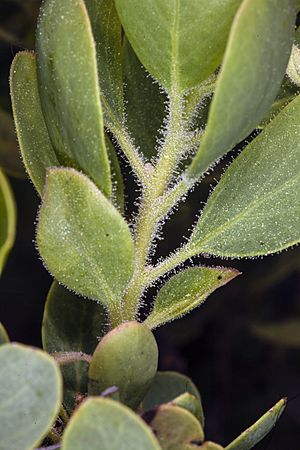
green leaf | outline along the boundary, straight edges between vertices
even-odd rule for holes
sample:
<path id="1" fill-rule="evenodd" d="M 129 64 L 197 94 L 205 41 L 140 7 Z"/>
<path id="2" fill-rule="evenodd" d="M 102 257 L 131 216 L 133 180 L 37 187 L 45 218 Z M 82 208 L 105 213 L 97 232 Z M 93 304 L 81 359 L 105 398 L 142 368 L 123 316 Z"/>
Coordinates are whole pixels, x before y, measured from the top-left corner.
<path id="1" fill-rule="evenodd" d="M 287 68 L 287 74 L 290 79 L 295 85 L 299 87 L 300 85 L 300 49 L 297 45 L 293 45 L 291 54 Z"/>
<path id="2" fill-rule="evenodd" d="M 190 242 L 196 253 L 204 253 L 232 257 L 242 257 L 264 255 L 279 251 L 299 242 L 300 236 L 299 196 L 300 182 L 300 160 L 299 156 L 300 146 L 300 95 L 290 103 L 238 157 L 227 170 L 209 200 L 198 223 L 193 232 Z"/>
<path id="3" fill-rule="evenodd" d="M 1 322 L 0 323 L 0 345 L 2 345 L 9 342 L 9 337 L 6 330 Z"/>
<path id="4" fill-rule="evenodd" d="M 6 261 L 6 260 L 15 240 L 16 224 L 16 212 L 15 203 L 12 191 L 8 180 L 0 168 L 0 276 L 2 272 Z"/>
<path id="5" fill-rule="evenodd" d="M 123 121 L 123 110 L 124 108 L 123 95 L 122 65 L 121 60 L 121 25 L 115 7 L 113 0 L 85 0 L 85 4 L 88 12 L 96 45 L 98 72 L 101 93 L 101 97 L 105 118 L 113 122 L 115 115 L 119 121 Z"/>
<path id="6" fill-rule="evenodd" d="M 266 341 L 272 344 L 281 348 L 289 348 L 300 349 L 300 321 L 298 317 L 293 319 L 289 319 L 276 323 L 266 323 L 256 324 L 251 327 L 251 331 L 257 336 Z"/>
<path id="7" fill-rule="evenodd" d="M 151 431 L 140 418 L 129 409 L 121 404 L 109 399 L 99 398 L 95 398 L 86 400 L 69 422 L 63 437 L 62 450 L 81 450 L 85 448 L 89 450 L 99 450 L 99 444 L 102 450 L 126 450 L 133 448 L 140 450 L 160 450 L 160 447 L 155 437 Z"/>
<path id="8" fill-rule="evenodd" d="M 0 413 L 0 450 L 30 450 L 36 447 L 47 433 L 54 421 L 59 411 L 61 399 L 61 377 L 60 372 L 54 360 L 41 351 L 18 344 L 5 344 L 0 347 L 0 394 L 1 398 Z"/>
<path id="9" fill-rule="evenodd" d="M 54 281 L 48 294 L 43 317 L 42 334 L 43 347 L 48 353 L 63 352 L 82 352 L 91 355 L 94 351 L 100 338 L 104 333 L 107 326 L 107 318 L 104 310 L 101 305 L 78 296 L 62 287 Z M 60 366 L 64 382 L 64 404 L 70 413 L 74 408 L 77 394 L 86 394 L 88 385 L 88 365 L 84 360 Z"/>
<path id="10" fill-rule="evenodd" d="M 21 159 L 19 150 L 16 139 L 15 133 L 15 129 L 13 120 L 10 114 L 9 114 L 0 107 L 0 165 L 9 175 L 23 178 L 25 174 L 24 168 Z"/>
<path id="11" fill-rule="evenodd" d="M 210 111 L 207 127 L 198 152 L 189 170 L 189 177 L 198 177 L 207 170 L 209 166 L 246 137 L 263 118 L 271 106 L 280 87 L 288 62 L 293 40 L 295 19 L 295 0 L 286 0 L 283 5 L 282 0 L 244 0 L 234 20 L 228 42 Z"/>
<path id="12" fill-rule="evenodd" d="M 115 385 L 118 389 L 119 397 L 121 401 L 134 409 L 140 404 L 148 390 L 153 380 L 157 370 L 158 352 L 156 341 L 151 331 L 144 325 L 137 322 L 125 322 L 111 331 L 102 338 L 95 351 L 89 369 L 89 394 L 94 395 L 99 395 L 106 389 Z"/>
<path id="13" fill-rule="evenodd" d="M 154 408 L 159 405 L 170 402 L 182 394 L 187 392 L 191 394 L 200 400 L 200 395 L 196 387 L 192 381 L 186 376 L 176 372 L 158 372 L 157 373 L 151 386 L 143 401 L 143 412 Z"/>
<path id="14" fill-rule="evenodd" d="M 82 171 L 92 179 L 105 195 L 110 196 L 111 186 L 109 163 L 105 146 L 102 109 L 101 108 L 96 56 L 96 50 L 89 19 L 83 0 L 46 0 L 43 4 L 39 18 L 37 36 L 37 70 L 42 108 L 50 137 L 60 164 L 66 166 L 70 166 Z"/>
<path id="15" fill-rule="evenodd" d="M 283 412 L 286 406 L 287 401 L 286 399 L 282 399 L 277 403 L 267 412 L 255 423 L 242 433 L 239 437 L 235 439 L 232 443 L 225 447 L 225 450 L 250 450 L 264 438 L 273 428 Z"/>
<path id="16" fill-rule="evenodd" d="M 116 0 L 116 6 L 126 34 L 133 48 L 140 60 L 150 73 L 169 91 L 174 88 L 181 92 L 196 85 L 208 77 L 220 64 L 232 20 L 241 0 L 227 0 L 223 1 L 217 0 L 190 0 L 186 2 L 178 0 L 171 0 L 167 2 L 163 0 Z"/>
<path id="17" fill-rule="evenodd" d="M 109 158 L 110 164 L 112 184 L 111 200 L 114 205 L 123 215 L 125 207 L 124 190 L 124 185 L 123 178 L 119 162 L 116 151 L 109 138 L 106 135 L 106 146 Z"/>
<path id="18" fill-rule="evenodd" d="M 195 444 L 198 444 L 204 440 L 204 433 L 201 425 L 197 419 L 187 410 L 178 406 L 171 404 L 166 404 L 160 406 L 154 410 L 144 415 L 145 420 L 148 422 L 159 442 L 163 450 L 191 450 L 195 449 Z M 149 421 L 147 420 L 149 416 Z"/>
<path id="19" fill-rule="evenodd" d="M 72 169 L 54 168 L 47 172 L 44 200 L 40 211 L 37 232 L 37 242 L 40 253 L 48 269 L 55 277 L 59 281 L 75 292 L 101 302 L 114 316 L 119 314 L 122 295 L 132 275 L 134 266 L 134 246 L 128 226 L 117 210 L 113 206 L 87 177 Z"/>
<path id="20" fill-rule="evenodd" d="M 26 169 L 38 192 L 41 196 L 44 188 L 46 170 L 48 167 L 60 165 L 51 143 L 42 113 L 37 83 L 36 68 L 36 60 L 34 54 L 27 52 L 20 52 L 15 57 L 11 67 L 10 78 L 10 82 L 12 102 L 14 117 L 19 144 L 24 164 Z"/>
<path id="21" fill-rule="evenodd" d="M 135 143 L 140 149 L 144 156 L 148 159 L 157 156 L 157 138 L 161 137 L 159 132 L 163 125 L 164 121 L 166 96 L 161 92 L 159 87 L 149 75 L 139 61 L 126 37 L 123 43 L 122 53 L 123 57 L 124 90 L 126 103 L 126 125 L 130 134 L 133 138 Z"/>
<path id="22" fill-rule="evenodd" d="M 204 428 L 205 418 L 204 419 L 204 414 L 202 406 L 200 399 L 193 395 L 187 392 L 186 392 L 176 397 L 172 402 L 172 404 L 174 404 L 189 411 L 192 414 L 198 419 L 202 427 L 203 428 Z"/>
<path id="23" fill-rule="evenodd" d="M 165 323 L 178 318 L 189 312 L 193 309 L 201 305 L 212 292 L 230 281 L 240 273 L 235 269 L 218 267 L 214 268 L 206 267 L 193 267 L 185 270 L 172 277 L 163 287 L 158 293 L 154 305 L 152 312 L 145 322 L 150 328 L 155 328 Z"/>

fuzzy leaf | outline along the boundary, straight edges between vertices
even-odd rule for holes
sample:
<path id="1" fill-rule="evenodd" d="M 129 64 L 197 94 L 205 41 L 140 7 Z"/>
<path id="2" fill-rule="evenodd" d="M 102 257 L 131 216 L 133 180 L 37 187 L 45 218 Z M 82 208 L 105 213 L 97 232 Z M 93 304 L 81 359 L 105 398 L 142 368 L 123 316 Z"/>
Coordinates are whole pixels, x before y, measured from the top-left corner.
<path id="1" fill-rule="evenodd" d="M 133 448 L 140 450 L 160 450 L 160 447 L 155 437 L 151 431 L 140 418 L 125 406 L 110 399 L 98 398 L 86 400 L 69 422 L 63 437 L 62 450 L 81 450 L 85 448 L 89 450 L 99 450 L 99 444 L 102 450 L 126 450 Z"/>
<path id="2" fill-rule="evenodd" d="M 145 419 L 153 430 L 163 450 L 191 450 L 195 449 L 195 443 L 198 444 L 204 440 L 204 433 L 201 425 L 197 419 L 187 410 L 176 405 L 170 404 L 160 405 L 157 409 L 143 415 Z M 149 416 L 149 421 L 147 420 Z"/>
<path id="3" fill-rule="evenodd" d="M 128 226 L 117 210 L 113 206 L 87 177 L 72 169 L 55 168 L 48 171 L 46 181 L 45 194 L 39 217 L 39 222 L 37 230 L 37 242 L 40 253 L 50 271 L 55 277 L 59 281 L 75 292 L 101 302 L 113 313 L 119 312 L 121 297 L 133 273 L 134 259 L 134 250 L 132 238 Z"/>
<path id="4" fill-rule="evenodd" d="M 114 147 L 108 137 L 106 135 L 106 146 L 109 158 L 110 164 L 112 184 L 111 200 L 114 205 L 123 215 L 125 207 L 124 190 L 124 184 L 121 169 L 117 155 Z"/>
<path id="5" fill-rule="evenodd" d="M 59 411 L 61 399 L 61 376 L 58 368 L 53 359 L 39 350 L 17 344 L 5 344 L 0 347 L 0 365 L 1 369 L 0 382 L 0 394 L 1 398 L 0 411 L 0 450 L 30 450 L 36 447 L 47 433 L 55 419 Z"/>
<path id="6" fill-rule="evenodd" d="M 210 165 L 231 149 L 254 129 L 264 117 L 271 106 L 280 87 L 288 62 L 293 40 L 295 19 L 295 0 L 287 0 L 283 4 L 282 0 L 244 0 L 234 20 L 228 42 L 210 111 L 207 127 L 198 152 L 189 170 L 189 177 L 198 177 L 207 170 Z"/>
<path id="7" fill-rule="evenodd" d="M 209 0 L 191 0 L 187 1 L 177 0 L 126 0 L 116 0 L 116 6 L 127 37 L 140 60 L 150 73 L 169 91 L 174 88 L 181 92 L 196 85 L 208 77 L 220 64 L 232 20 L 241 0 Z"/>
<path id="8" fill-rule="evenodd" d="M 300 232 L 299 195 L 300 189 L 300 95 L 295 100 L 291 102 L 237 158 L 226 171 L 214 192 L 213 192 L 191 237 L 190 245 L 194 247 L 196 253 L 206 253 L 223 256 L 234 257 L 243 257 L 269 254 L 286 248 L 300 241 Z"/>
<path id="9" fill-rule="evenodd" d="M 8 180 L 0 168 L 0 276 L 2 272 L 6 261 L 6 260 L 15 240 L 16 218 L 16 212 L 15 203 L 12 191 Z"/>
<path id="10" fill-rule="evenodd" d="M 186 392 L 176 397 L 172 402 L 172 404 L 174 404 L 189 411 L 192 414 L 198 419 L 202 427 L 203 428 L 204 428 L 205 418 L 204 419 L 204 414 L 202 406 L 200 399 L 193 395 L 188 392 Z"/>
<path id="11" fill-rule="evenodd" d="M 16 56 L 11 67 L 10 78 L 10 82 L 12 102 L 14 117 L 19 144 L 24 164 L 27 171 L 39 194 L 42 195 L 45 182 L 46 168 L 53 166 L 58 166 L 59 163 L 49 137 L 41 109 L 40 100 L 38 91 L 36 71 L 36 60 L 34 54 L 27 52 L 20 52 Z"/>
<path id="12" fill-rule="evenodd" d="M 6 330 L 1 322 L 0 323 L 0 345 L 2 345 L 9 342 L 9 337 Z"/>
<path id="13" fill-rule="evenodd" d="M 48 294 L 43 316 L 42 335 L 43 347 L 48 353 L 63 352 L 82 352 L 91 355 L 94 351 L 100 338 L 104 333 L 107 326 L 107 318 L 104 310 L 101 305 L 78 296 L 62 287 L 54 281 Z M 64 404 L 69 412 L 73 411 L 76 401 L 76 394 L 86 394 L 88 385 L 88 365 L 83 360 L 60 366 L 64 382 Z"/>
<path id="14" fill-rule="evenodd" d="M 254 424 L 242 433 L 239 437 L 235 439 L 232 443 L 225 447 L 225 450 L 250 450 L 264 438 L 273 428 L 283 412 L 286 406 L 286 399 L 282 399 L 277 403 L 267 412 Z"/>
<path id="15" fill-rule="evenodd" d="M 109 196 L 111 191 L 111 183 L 108 157 L 106 152 L 101 104 L 97 70 L 96 51 L 89 19 L 83 0 L 46 0 L 43 4 L 39 18 L 37 36 L 37 69 L 41 102 L 47 128 L 60 165 L 73 167 L 84 172 L 92 179 L 105 195 Z"/>
<path id="16" fill-rule="evenodd" d="M 140 149 L 144 156 L 149 159 L 156 156 L 157 138 L 161 137 L 159 131 L 162 127 L 164 122 L 166 96 L 160 90 L 158 85 L 149 75 L 139 61 L 127 39 L 125 37 L 122 50 L 123 60 L 124 88 L 126 104 L 126 125 L 130 134 L 134 139 L 135 143 Z"/>
<path id="17" fill-rule="evenodd" d="M 98 345 L 94 353 L 89 369 L 89 393 L 92 395 L 99 395 L 106 389 L 115 385 L 118 389 L 119 396 L 121 401 L 134 409 L 139 405 L 149 388 L 153 380 L 157 370 L 158 352 L 157 345 L 154 337 L 150 330 L 144 325 L 137 322 L 127 322 L 115 328 L 109 333 L 104 336 Z"/>
<path id="18" fill-rule="evenodd" d="M 101 94 L 101 99 L 105 116 L 110 121 L 114 121 L 114 115 L 121 122 L 123 118 L 123 85 L 122 74 L 121 51 L 121 25 L 115 7 L 113 0 L 84 0 L 89 15 L 96 47 L 99 79 Z"/>
<path id="19" fill-rule="evenodd" d="M 25 173 L 16 139 L 14 123 L 11 115 L 1 108 L 0 109 L 0 165 L 5 171 L 7 173 L 12 176 L 23 178 L 25 177 Z"/>
<path id="20" fill-rule="evenodd" d="M 201 401 L 200 395 L 196 387 L 192 381 L 186 376 L 176 372 L 169 372 L 158 372 L 157 373 L 151 386 L 143 401 L 143 412 L 154 408 L 162 404 L 167 403 L 172 401 L 179 396 L 187 392 L 191 394 Z"/>
<path id="21" fill-rule="evenodd" d="M 177 319 L 203 303 L 210 294 L 218 288 L 229 282 L 240 273 L 235 269 L 218 267 L 214 268 L 206 267 L 189 268 L 177 274 L 168 281 L 158 293 L 154 305 L 152 312 L 145 322 L 150 328 L 155 328 L 167 322 Z"/>

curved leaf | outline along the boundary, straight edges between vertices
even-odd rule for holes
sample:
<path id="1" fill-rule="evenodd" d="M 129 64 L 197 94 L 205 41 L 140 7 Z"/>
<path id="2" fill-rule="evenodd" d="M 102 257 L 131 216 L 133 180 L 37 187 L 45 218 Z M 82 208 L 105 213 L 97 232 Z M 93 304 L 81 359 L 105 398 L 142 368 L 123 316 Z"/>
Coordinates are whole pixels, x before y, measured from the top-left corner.
<path id="1" fill-rule="evenodd" d="M 50 137 L 60 164 L 81 170 L 91 178 L 106 196 L 110 196 L 111 186 L 109 164 L 105 146 L 104 131 L 97 70 L 96 51 L 89 19 L 83 0 L 46 0 L 43 4 L 39 18 L 37 36 L 37 71 L 42 108 Z"/>
<path id="2" fill-rule="evenodd" d="M 202 304 L 213 291 L 227 283 L 240 274 L 236 269 L 218 267 L 214 268 L 206 267 L 193 267 L 185 270 L 172 277 L 162 288 L 157 295 L 152 312 L 145 322 L 151 328 L 155 328 L 165 323 L 180 317 Z"/>
<path id="3" fill-rule="evenodd" d="M 15 240 L 16 224 L 16 210 L 15 203 L 12 191 L 8 180 L 0 168 L 0 276 L 2 272 L 6 261 L 6 260 Z"/>
<path id="4" fill-rule="evenodd" d="M 149 328 L 144 325 L 137 322 L 125 322 L 111 331 L 102 338 L 95 351 L 89 367 L 89 393 L 92 395 L 100 395 L 103 391 L 112 386 L 117 386 L 120 400 L 134 409 L 139 405 L 149 388 L 153 380 L 157 370 L 158 354 L 157 344 L 153 335 Z"/>
<path id="5" fill-rule="evenodd" d="M 62 287 L 55 281 L 51 287 L 47 297 L 44 312 L 42 330 L 42 335 L 43 347 L 48 353 L 63 352 L 82 352 L 91 355 L 94 351 L 100 338 L 104 333 L 107 326 L 108 319 L 102 306 L 96 303 L 78 296 Z M 77 394 L 86 394 L 88 385 L 88 364 L 83 361 L 79 361 L 60 366 L 64 382 L 64 404 L 69 412 L 75 407 Z"/>
<path id="6" fill-rule="evenodd" d="M 0 394 L 1 398 L 0 411 L 0 450 L 26 450 L 35 448 L 45 436 L 53 423 L 59 411 L 61 399 L 61 376 L 58 368 L 53 359 L 41 351 L 18 344 L 5 344 L 0 347 Z"/>
<path id="7" fill-rule="evenodd" d="M 37 242 L 40 253 L 48 268 L 55 278 L 69 288 L 82 295 L 99 301 L 105 305 L 112 314 L 119 314 L 121 297 L 133 273 L 134 261 L 134 250 L 132 238 L 128 226 L 117 210 L 113 206 L 87 177 L 72 169 L 55 168 L 48 171 L 46 181 L 45 193 L 39 216 L 39 221 L 37 231 Z"/>
<path id="8" fill-rule="evenodd" d="M 169 91 L 174 88 L 181 92 L 198 84 L 209 76 L 220 64 L 232 20 L 241 0 L 192 0 L 186 1 L 176 0 L 116 0 L 116 6 L 126 34 L 133 48 L 140 60 L 150 73 Z"/>
<path id="9" fill-rule="evenodd" d="M 204 427 L 205 420 L 201 400 L 194 395 L 190 394 L 189 392 L 185 392 L 177 397 L 172 401 L 172 404 L 174 404 L 189 411 L 192 414 L 198 419 L 203 429 Z"/>
<path id="10" fill-rule="evenodd" d="M 173 401 L 177 397 L 186 392 L 191 394 L 200 400 L 200 395 L 196 387 L 192 381 L 186 376 L 176 372 L 158 372 L 157 373 L 151 386 L 143 401 L 143 412 L 154 408 L 159 405 Z"/>
<path id="11" fill-rule="evenodd" d="M 99 450 L 99 444 L 102 450 L 127 450 L 131 448 L 135 448 L 141 450 L 160 450 L 160 447 L 154 435 L 141 419 L 128 408 L 110 399 L 98 398 L 86 400 L 78 410 L 69 423 L 63 437 L 62 450 L 81 450 L 84 448 L 91 450 Z"/>
<path id="12" fill-rule="evenodd" d="M 299 124 L 300 116 L 300 95 L 287 106 L 283 110 L 264 130 L 236 159 L 227 170 L 215 190 L 210 197 L 201 217 L 194 230 L 190 242 L 191 247 L 195 249 L 195 253 L 205 253 L 233 257 L 242 257 L 264 255 L 279 251 L 297 243 L 300 239 L 300 224 L 299 203 L 300 181 L 300 128 Z"/>
<path id="13" fill-rule="evenodd" d="M 282 399 L 277 403 L 268 411 L 254 424 L 242 433 L 239 437 L 235 439 L 232 443 L 225 447 L 225 450 L 250 450 L 257 444 L 271 431 L 282 414 L 286 406 L 287 401 L 286 399 Z"/>
<path id="14" fill-rule="evenodd" d="M 199 177 L 213 162 L 217 160 L 251 132 L 264 117 L 271 106 L 280 87 L 288 62 L 293 40 L 295 19 L 295 0 L 287 0 L 283 4 L 282 0 L 244 0 L 234 20 L 223 61 L 222 68 L 216 86 L 214 97 L 211 105 L 207 127 L 198 152 L 189 170 L 189 174 L 191 178 Z"/>
<path id="15" fill-rule="evenodd" d="M 101 99 L 105 116 L 109 119 L 113 121 L 115 115 L 121 122 L 123 119 L 123 111 L 124 107 L 123 98 L 123 85 L 122 74 L 121 51 L 121 25 L 115 7 L 114 0 L 84 0 L 89 15 L 96 47 L 98 70 L 101 94 Z"/>
<path id="16" fill-rule="evenodd" d="M 9 342 L 9 337 L 6 330 L 1 322 L 0 323 L 0 345 L 4 344 Z"/>
<path id="17" fill-rule="evenodd" d="M 11 67 L 10 78 L 10 83 L 12 102 L 14 117 L 18 139 L 23 161 L 26 169 L 39 194 L 42 195 L 45 182 L 46 168 L 53 166 L 58 166 L 59 163 L 49 137 L 41 109 L 40 101 L 37 83 L 36 66 L 35 56 L 31 53 L 27 52 L 20 52 L 15 57 Z"/>

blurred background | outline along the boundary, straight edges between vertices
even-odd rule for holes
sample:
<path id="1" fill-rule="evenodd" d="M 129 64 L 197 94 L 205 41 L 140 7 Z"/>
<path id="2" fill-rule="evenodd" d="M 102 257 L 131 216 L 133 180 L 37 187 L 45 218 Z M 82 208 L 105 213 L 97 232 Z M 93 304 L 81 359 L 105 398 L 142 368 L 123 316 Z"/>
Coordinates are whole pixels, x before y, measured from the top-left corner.
<path id="1" fill-rule="evenodd" d="M 233 266 L 244 274 L 213 294 L 203 306 L 184 318 L 160 329 L 156 333 L 160 348 L 160 370 L 177 370 L 190 376 L 201 392 L 206 416 L 206 432 L 207 438 L 225 445 L 251 424 L 280 398 L 287 395 L 289 401 L 286 411 L 272 434 L 258 446 L 257 450 L 296 450 L 300 448 L 300 247 L 263 259 L 231 261 L 200 259 L 196 263 Z M 15 54 L 21 50 L 34 48 L 34 33 L 40 0 L 0 0 L 0 164 L 9 175 L 16 200 L 18 213 L 17 238 L 0 281 L 0 319 L 7 329 L 12 340 L 37 346 L 41 345 L 40 329 L 45 299 L 52 279 L 42 265 L 34 244 L 34 231 L 39 199 L 31 183 L 22 171 L 11 114 L 8 77 L 10 64 Z M 189 198 L 163 227 L 164 240 L 159 240 L 156 257 L 165 256 L 182 242 L 182 236 L 186 236 L 211 188 L 222 171 L 220 166 L 216 172 L 191 194 Z M 122 161 L 122 167 L 127 188 L 128 218 L 132 216 L 132 207 L 135 191 L 133 179 L 126 165 Z M 153 288 L 147 296 L 150 302 L 156 292 Z M 223 162 L 223 167 L 230 162 L 231 156 Z"/>

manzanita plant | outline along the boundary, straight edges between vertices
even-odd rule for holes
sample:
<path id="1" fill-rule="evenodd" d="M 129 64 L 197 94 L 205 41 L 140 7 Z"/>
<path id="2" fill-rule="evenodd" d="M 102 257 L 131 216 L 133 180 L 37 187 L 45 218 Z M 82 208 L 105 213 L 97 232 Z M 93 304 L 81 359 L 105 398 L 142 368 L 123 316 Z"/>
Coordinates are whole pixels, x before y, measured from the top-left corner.
<path id="1" fill-rule="evenodd" d="M 235 278 L 240 272 L 229 267 L 183 266 L 184 262 L 198 255 L 239 258 L 267 255 L 295 245 L 300 241 L 299 191 L 300 181 L 300 98 L 297 94 L 300 83 L 300 60 L 295 29 L 297 1 L 291 0 L 43 0 L 38 23 L 35 53 L 21 52 L 16 56 L 11 69 L 11 92 L 15 123 L 24 165 L 42 201 L 38 217 L 36 244 L 45 265 L 55 279 L 46 302 L 42 330 L 44 352 L 8 342 L 6 331 L 1 329 L 0 450 L 27 450 L 42 445 L 65 450 L 185 450 L 197 448 L 204 450 L 245 450 L 253 448 L 272 428 L 284 410 L 286 400 L 282 399 L 227 447 L 205 440 L 204 417 L 199 393 L 190 379 L 174 372 L 157 372 L 158 349 L 152 330 L 185 314 L 203 303 L 210 293 Z M 255 128 L 256 136 L 230 164 L 203 208 L 186 242 L 168 257 L 154 264 L 155 243 L 163 231 L 162 226 L 174 209 L 234 145 L 248 137 Z M 124 187 L 117 152 L 124 156 L 135 175 L 137 183 L 138 215 L 128 221 L 124 213 Z M 0 171 L 0 209 L 8 214 L 0 218 L 0 270 L 12 241 L 8 239 L 9 222 L 14 220 L 12 203 L 6 182 Z M 158 292 L 146 320 L 141 319 L 145 291 L 168 274 L 168 280 Z"/>

